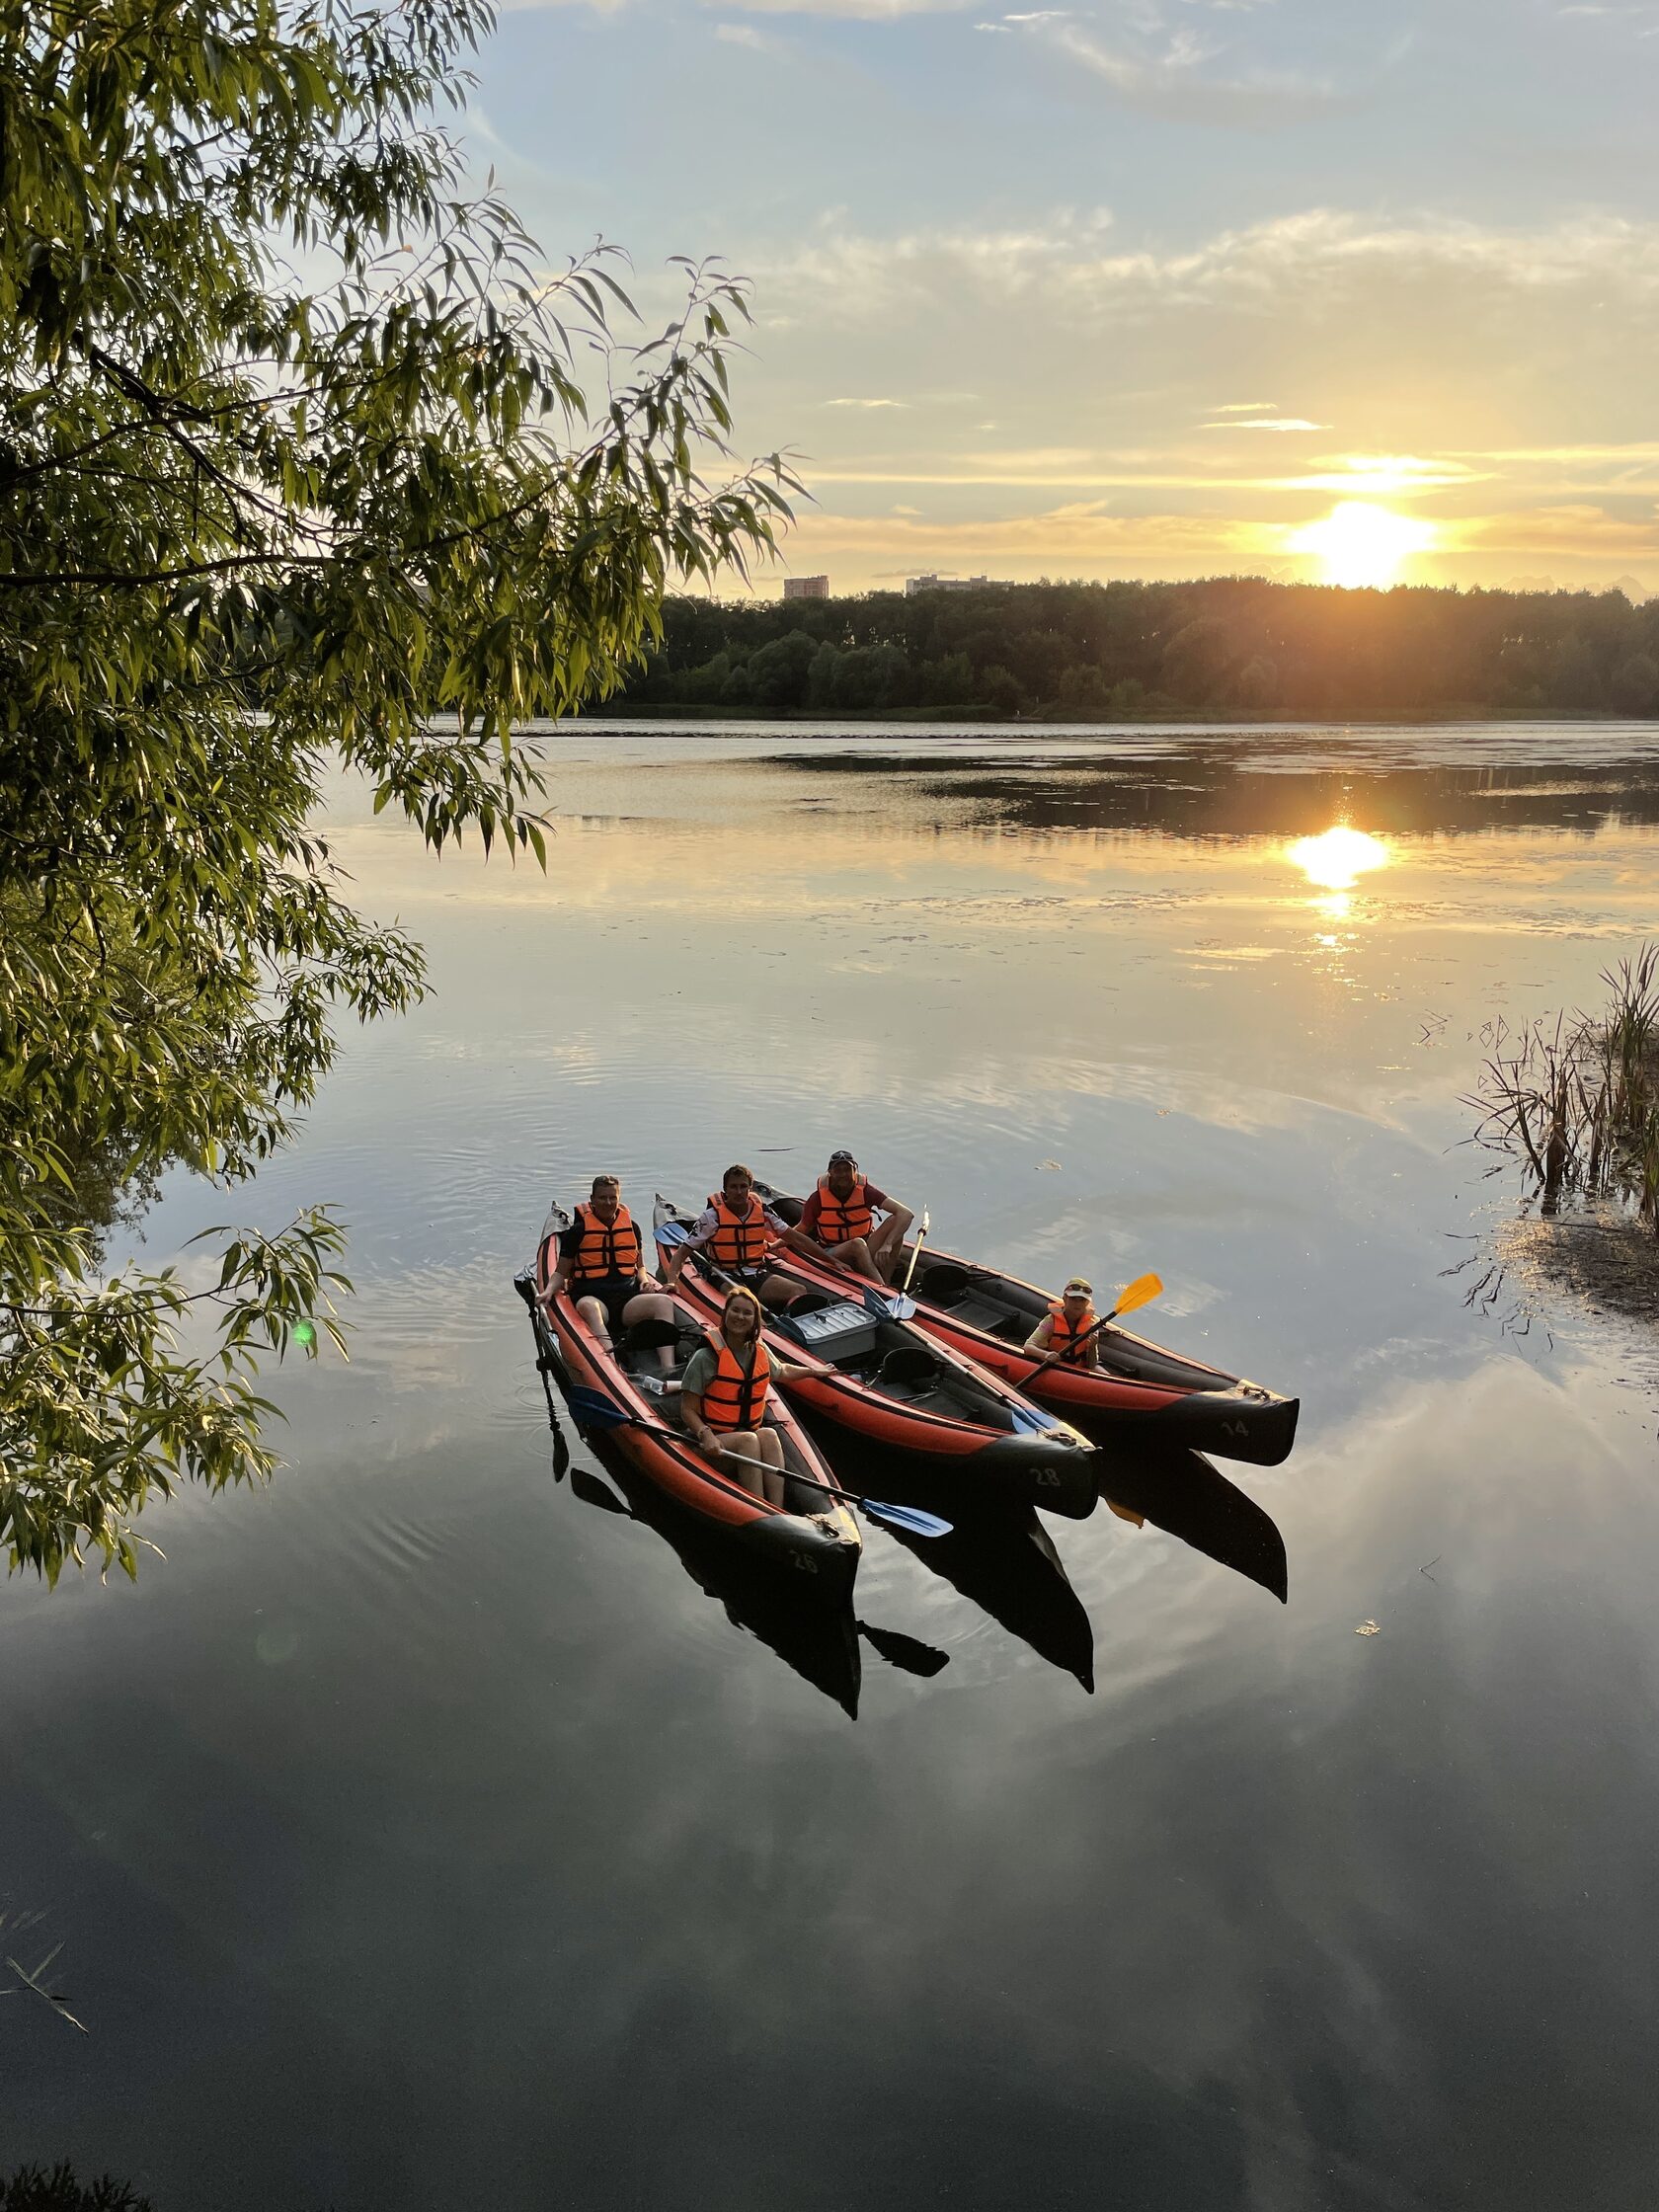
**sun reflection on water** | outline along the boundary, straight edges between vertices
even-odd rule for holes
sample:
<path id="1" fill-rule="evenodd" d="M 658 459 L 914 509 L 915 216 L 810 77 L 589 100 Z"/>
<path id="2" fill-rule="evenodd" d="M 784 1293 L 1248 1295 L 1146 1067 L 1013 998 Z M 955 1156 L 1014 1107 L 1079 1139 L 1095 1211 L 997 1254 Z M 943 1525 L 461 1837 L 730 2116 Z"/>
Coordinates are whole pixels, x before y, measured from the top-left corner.
<path id="1" fill-rule="evenodd" d="M 1334 827 L 1319 835 L 1301 838 L 1286 847 L 1286 857 L 1302 870 L 1311 884 L 1334 894 L 1350 891 L 1361 876 L 1388 865 L 1391 854 L 1385 841 L 1344 825 Z"/>

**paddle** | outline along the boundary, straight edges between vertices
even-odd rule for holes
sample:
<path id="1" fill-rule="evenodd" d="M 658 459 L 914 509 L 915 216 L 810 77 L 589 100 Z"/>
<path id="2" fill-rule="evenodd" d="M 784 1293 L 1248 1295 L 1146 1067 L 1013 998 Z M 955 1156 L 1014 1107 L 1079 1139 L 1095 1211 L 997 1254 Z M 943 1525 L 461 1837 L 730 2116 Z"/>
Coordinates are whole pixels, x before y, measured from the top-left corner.
<path id="1" fill-rule="evenodd" d="M 872 1520 L 926 1539 L 951 1535 L 954 1524 L 919 1509 L 874 1500 L 838 1487 L 815 1481 L 814 1486 L 840 1500 L 858 1507 Z M 567 1394 L 571 1410 L 579 1421 L 597 1428 L 631 1426 L 683 1443 L 688 1441 L 664 1423 L 651 1421 L 627 1412 L 599 1392 L 582 1385 L 574 1385 Z M 722 1450 L 719 1457 L 740 1462 L 749 1469 L 757 1463 L 744 1455 Z"/>
<path id="2" fill-rule="evenodd" d="M 1135 1310 L 1160 1296 L 1164 1287 L 1156 1273 L 1147 1273 L 1126 1287 L 1111 1311 L 1060 1352 L 1050 1355 L 1021 1382 L 1021 1390 L 1028 1390 L 1032 1382 L 1050 1369 L 1065 1362 L 1071 1354 L 1098 1335 L 1110 1322 L 1121 1314 Z"/>
<path id="3" fill-rule="evenodd" d="M 562 1479 L 570 1464 L 570 1451 L 558 1420 L 549 1374 L 551 1363 L 541 1351 L 540 1338 L 532 1317 L 532 1331 L 537 1347 L 537 1370 L 543 1381 L 553 1441 L 553 1469 L 556 1482 Z"/>
<path id="4" fill-rule="evenodd" d="M 924 1206 L 918 1232 L 911 1250 L 908 1264 L 903 1281 L 899 1287 L 901 1295 L 908 1292 L 922 1244 L 930 1229 L 930 1211 Z"/>
<path id="5" fill-rule="evenodd" d="M 902 1632 L 870 1624 L 855 1619 L 854 1626 L 880 1656 L 895 1667 L 926 1679 L 937 1675 L 949 1662 L 949 1654 Z M 638 1520 L 639 1516 L 599 1477 L 579 1466 L 572 1471 L 572 1490 L 583 1502 L 610 1514 Z"/>

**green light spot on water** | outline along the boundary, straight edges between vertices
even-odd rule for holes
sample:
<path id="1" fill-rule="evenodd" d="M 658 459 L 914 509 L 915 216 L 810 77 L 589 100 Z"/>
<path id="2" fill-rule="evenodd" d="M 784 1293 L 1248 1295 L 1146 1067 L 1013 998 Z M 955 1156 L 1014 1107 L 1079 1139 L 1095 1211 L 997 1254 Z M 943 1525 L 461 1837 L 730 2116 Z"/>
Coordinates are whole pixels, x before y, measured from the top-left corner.
<path id="1" fill-rule="evenodd" d="M 316 1327 L 309 1319 L 301 1319 L 295 1324 L 292 1332 L 295 1342 L 303 1348 L 311 1349 L 316 1339 Z"/>

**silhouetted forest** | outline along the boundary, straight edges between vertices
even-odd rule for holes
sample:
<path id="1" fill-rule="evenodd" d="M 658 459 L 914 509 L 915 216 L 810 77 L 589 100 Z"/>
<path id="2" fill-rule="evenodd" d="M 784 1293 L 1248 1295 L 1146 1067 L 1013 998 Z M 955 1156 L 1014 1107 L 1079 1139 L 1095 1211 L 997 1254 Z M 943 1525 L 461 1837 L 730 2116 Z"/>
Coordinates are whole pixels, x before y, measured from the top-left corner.
<path id="1" fill-rule="evenodd" d="M 737 714 L 909 712 L 1097 721 L 1183 715 L 1327 717 L 1531 713 L 1659 714 L 1659 599 L 1635 607 L 1620 592 L 1465 592 L 1401 587 L 1382 592 L 1219 578 L 1195 583 L 1054 584 L 733 605 L 685 596 L 667 600 L 662 646 L 608 708 L 678 707 Z"/>

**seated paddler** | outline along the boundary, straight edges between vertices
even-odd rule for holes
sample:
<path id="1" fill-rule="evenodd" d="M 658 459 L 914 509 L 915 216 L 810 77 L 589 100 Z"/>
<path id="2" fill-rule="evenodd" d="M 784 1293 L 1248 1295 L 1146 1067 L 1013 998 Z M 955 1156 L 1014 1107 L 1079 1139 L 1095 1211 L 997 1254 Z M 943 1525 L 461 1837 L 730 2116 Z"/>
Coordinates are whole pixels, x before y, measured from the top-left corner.
<path id="1" fill-rule="evenodd" d="M 764 1304 L 777 1305 L 785 1304 L 801 1287 L 769 1272 L 768 1256 L 788 1236 L 787 1224 L 755 1195 L 753 1173 L 749 1167 L 738 1162 L 725 1171 L 720 1192 L 708 1196 L 707 1207 L 686 1238 L 669 1250 L 663 1271 L 664 1281 L 672 1290 L 687 1255 L 700 1252 L 728 1275 L 754 1291 Z"/>
<path id="2" fill-rule="evenodd" d="M 1107 1331 L 1096 1326 L 1099 1318 L 1093 1306 L 1091 1282 L 1076 1275 L 1066 1283 L 1059 1300 L 1054 1303 L 1025 1342 L 1024 1349 L 1044 1357 L 1060 1355 L 1060 1364 L 1093 1371 L 1102 1365 L 1100 1353 Z"/>
<path id="3" fill-rule="evenodd" d="M 821 1259 L 829 1257 L 875 1282 L 888 1283 L 893 1278 L 913 1214 L 864 1178 L 851 1151 L 838 1148 L 830 1155 L 826 1172 L 806 1200 L 797 1225 L 787 1233 L 787 1243 Z"/>
<path id="4" fill-rule="evenodd" d="M 604 1345 L 615 1347 L 626 1329 L 647 1319 L 672 1324 L 673 1307 L 645 1266 L 643 1238 L 621 1198 L 619 1179 L 602 1173 L 592 1180 L 590 1202 L 577 1205 L 572 1225 L 560 1233 L 558 1261 L 549 1286 L 549 1296 L 568 1290 L 585 1321 Z M 667 1345 L 658 1348 L 658 1364 L 667 1369 L 672 1362 Z"/>
<path id="5" fill-rule="evenodd" d="M 683 1375 L 680 1399 L 685 1426 L 697 1447 L 729 1476 L 774 1507 L 784 1504 L 783 1445 L 775 1429 L 763 1426 L 768 1389 L 774 1381 L 787 1381 L 811 1371 L 770 1356 L 761 1338 L 762 1308 L 754 1294 L 743 1286 L 729 1292 L 720 1321 L 689 1361 Z"/>

